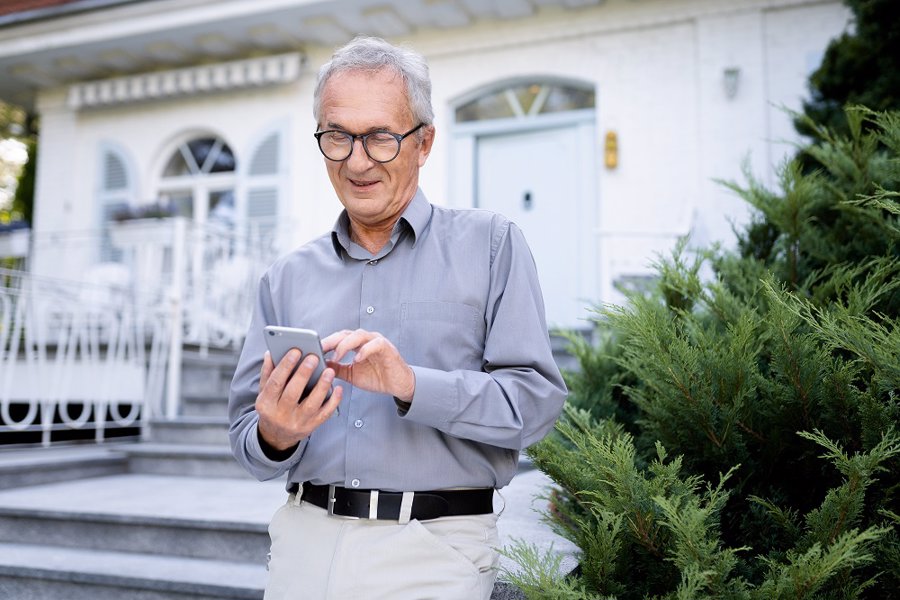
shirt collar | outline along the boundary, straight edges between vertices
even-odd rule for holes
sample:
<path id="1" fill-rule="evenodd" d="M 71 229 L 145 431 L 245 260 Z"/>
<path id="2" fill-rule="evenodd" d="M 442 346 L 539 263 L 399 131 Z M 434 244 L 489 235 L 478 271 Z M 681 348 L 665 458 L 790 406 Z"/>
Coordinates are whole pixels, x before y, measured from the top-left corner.
<path id="1" fill-rule="evenodd" d="M 419 187 L 411 202 L 407 206 L 394 226 L 390 241 L 379 254 L 378 258 L 388 253 L 396 243 L 404 231 L 409 231 L 413 247 L 429 224 L 433 208 Z M 340 214 L 332 229 L 332 241 L 334 249 L 338 257 L 343 257 L 344 252 L 355 259 L 356 249 L 360 247 L 350 240 L 350 220 L 345 208 Z M 372 257 L 366 255 L 366 259 Z"/>

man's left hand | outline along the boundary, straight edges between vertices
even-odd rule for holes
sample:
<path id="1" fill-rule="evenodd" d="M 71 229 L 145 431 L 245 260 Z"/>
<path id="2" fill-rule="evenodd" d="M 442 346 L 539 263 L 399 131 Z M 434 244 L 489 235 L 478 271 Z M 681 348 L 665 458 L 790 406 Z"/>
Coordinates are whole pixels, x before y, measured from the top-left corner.
<path id="1" fill-rule="evenodd" d="M 412 369 L 392 343 L 380 333 L 358 329 L 354 331 L 345 330 L 334 333 L 322 340 L 322 348 L 325 353 L 334 351 L 332 359 L 327 361 L 327 365 L 335 371 L 337 377 L 346 381 L 359 388 L 378 393 L 389 394 L 405 402 L 411 402 L 415 389 L 415 376 Z M 356 352 L 352 362 L 344 364 L 339 361 L 350 352 Z"/>

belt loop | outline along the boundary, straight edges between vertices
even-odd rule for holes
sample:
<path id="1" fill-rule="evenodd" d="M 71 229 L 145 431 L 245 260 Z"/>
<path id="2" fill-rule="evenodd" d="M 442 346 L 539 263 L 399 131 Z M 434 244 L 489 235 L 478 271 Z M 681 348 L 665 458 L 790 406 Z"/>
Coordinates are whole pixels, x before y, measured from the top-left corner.
<path id="1" fill-rule="evenodd" d="M 328 516 L 334 516 L 335 494 L 336 485 L 328 485 L 327 510 Z"/>
<path id="2" fill-rule="evenodd" d="M 298 486 L 297 491 L 293 493 L 293 498 L 289 498 L 293 506 L 300 506 L 302 502 L 303 492 L 303 482 L 297 484 Z"/>
<path id="3" fill-rule="evenodd" d="M 401 524 L 405 524 L 409 522 L 411 517 L 412 507 L 414 496 L 414 492 L 403 492 L 401 502 L 398 522 Z"/>
<path id="4" fill-rule="evenodd" d="M 378 508 L 379 490 L 373 490 L 370 492 L 369 513 L 368 519 L 378 519 Z"/>

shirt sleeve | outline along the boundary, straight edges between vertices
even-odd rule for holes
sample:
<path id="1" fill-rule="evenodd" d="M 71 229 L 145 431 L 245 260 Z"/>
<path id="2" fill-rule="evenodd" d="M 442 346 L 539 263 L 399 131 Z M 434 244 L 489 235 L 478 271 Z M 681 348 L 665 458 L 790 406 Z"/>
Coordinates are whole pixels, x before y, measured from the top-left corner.
<path id="1" fill-rule="evenodd" d="M 268 277 L 264 274 L 260 282 L 253 313 L 229 393 L 229 438 L 233 454 L 238 463 L 254 477 L 262 481 L 276 478 L 285 473 L 302 458 L 308 440 L 302 441 L 286 460 L 273 460 L 267 456 L 260 443 L 258 431 L 258 415 L 254 407 L 259 388 L 261 367 L 266 349 L 263 332 L 265 325 L 274 323 L 274 311 Z"/>
<path id="2" fill-rule="evenodd" d="M 404 418 L 436 428 L 452 436 L 510 449 L 520 450 L 540 440 L 550 431 L 559 415 L 567 394 L 566 386 L 552 355 L 543 301 L 534 261 L 521 230 L 507 221 L 498 238 L 499 242 L 491 267 L 490 288 L 485 317 L 487 323 L 483 371 L 462 370 L 446 371 L 415 366 L 416 387 L 411 406 Z"/>

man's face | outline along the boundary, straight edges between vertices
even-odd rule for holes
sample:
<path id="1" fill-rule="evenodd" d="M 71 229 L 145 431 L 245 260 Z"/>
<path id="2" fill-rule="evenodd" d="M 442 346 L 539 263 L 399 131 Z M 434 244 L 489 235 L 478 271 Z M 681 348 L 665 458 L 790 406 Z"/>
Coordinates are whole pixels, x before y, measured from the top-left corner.
<path id="1" fill-rule="evenodd" d="M 418 171 L 424 164 L 432 146 L 434 131 L 432 127 L 425 127 L 423 141 L 414 133 L 402 141 L 399 155 L 388 163 L 379 163 L 371 160 L 362 146 L 362 140 L 355 140 L 351 157 L 339 162 L 325 159 L 327 170 L 337 195 L 355 224 L 370 228 L 390 226 L 400 215 L 414 195 L 418 185 Z M 409 109 L 405 87 L 401 78 L 390 71 L 383 70 L 378 72 L 353 71 L 337 74 L 330 79 L 323 90 L 320 130 L 338 129 L 353 134 L 364 134 L 377 131 L 386 131 L 402 134 L 418 125 Z"/>

